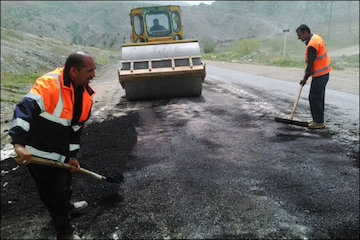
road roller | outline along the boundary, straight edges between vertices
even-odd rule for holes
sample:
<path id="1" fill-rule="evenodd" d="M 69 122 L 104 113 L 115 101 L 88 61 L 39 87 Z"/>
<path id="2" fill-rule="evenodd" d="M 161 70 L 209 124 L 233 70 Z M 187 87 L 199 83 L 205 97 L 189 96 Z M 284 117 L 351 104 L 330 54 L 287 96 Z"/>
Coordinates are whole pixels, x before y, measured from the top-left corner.
<path id="1" fill-rule="evenodd" d="M 132 9 L 130 13 L 130 19 L 132 30 L 131 38 L 132 42 L 122 44 L 122 51 L 121 68 L 118 69 L 118 78 L 128 100 L 140 100 L 170 98 L 183 97 L 201 97 L 202 87 L 206 74 L 205 65 L 201 60 L 200 48 L 197 39 L 184 39 L 180 13 L 180 7 L 175 5 L 168 6 L 158 6 L 138 8 Z"/>

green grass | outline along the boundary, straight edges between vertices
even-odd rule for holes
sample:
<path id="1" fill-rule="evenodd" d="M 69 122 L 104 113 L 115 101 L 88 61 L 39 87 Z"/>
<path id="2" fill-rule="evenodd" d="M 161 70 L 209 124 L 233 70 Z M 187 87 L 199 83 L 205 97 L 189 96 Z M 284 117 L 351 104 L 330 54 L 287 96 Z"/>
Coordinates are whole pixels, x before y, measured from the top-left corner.
<path id="1" fill-rule="evenodd" d="M 4 103 L 6 102 L 16 104 L 20 102 L 23 96 L 24 95 L 14 94 L 7 94 L 7 96 L 5 97 L 1 97 L 1 102 Z"/>
<path id="2" fill-rule="evenodd" d="M 271 58 L 267 64 L 268 65 L 278 66 L 285 67 L 304 67 L 305 64 L 304 61 L 299 60 L 291 59 L 280 57 L 273 57 L 275 58 Z"/>
<path id="3" fill-rule="evenodd" d="M 16 75 L 9 73 L 3 73 L 2 71 L 1 76 L 1 102 L 9 102 L 16 103 L 20 101 L 34 83 L 37 78 L 41 76 L 41 74 L 26 74 Z"/>
<path id="4" fill-rule="evenodd" d="M 268 39 L 262 39 L 258 38 L 239 40 L 231 42 L 228 46 L 221 48 L 215 49 L 215 51 L 210 53 L 204 53 L 202 56 L 204 59 L 244 63 L 250 63 L 286 67 L 305 67 L 305 52 L 306 48 L 305 44 L 293 36 L 288 35 L 286 43 L 285 57 L 284 54 L 284 36 L 279 36 Z M 359 68 L 359 54 L 351 56 L 335 57 L 331 58 L 332 62 L 333 68 L 337 70 L 341 70 L 348 67 L 355 68 Z M 335 40 L 327 41 L 325 40 L 328 49 L 334 50 L 346 47 L 357 43 L 354 42 L 336 41 Z"/>
<path id="5" fill-rule="evenodd" d="M 355 55 L 348 56 L 334 57 L 332 59 L 332 64 L 334 68 L 334 70 L 336 66 L 339 70 L 341 70 L 345 68 L 359 68 L 359 54 L 357 54 Z M 334 66 L 335 64 L 335 67 Z"/>
<path id="6" fill-rule="evenodd" d="M 25 36 L 18 31 L 14 31 L 5 29 L 6 28 L 1 28 L 1 38 L 2 40 L 13 41 L 17 40 L 15 41 L 21 42 L 25 40 Z"/>
<path id="7" fill-rule="evenodd" d="M 259 51 L 261 45 L 260 40 L 255 38 L 256 39 L 245 39 L 241 41 L 237 41 L 232 44 L 231 47 L 228 48 L 229 51 L 235 51 L 238 55 L 240 57 L 246 56 L 251 54 L 256 53 Z"/>
<path id="8" fill-rule="evenodd" d="M 2 60 L 6 63 L 12 63 L 12 69 L 7 69 L 2 66 L 1 77 L 1 102 L 17 102 L 24 96 L 31 87 L 37 78 L 46 73 L 54 69 L 54 63 L 50 66 L 46 60 L 41 61 L 44 52 L 53 56 L 56 61 L 56 66 L 63 66 L 65 62 L 62 62 L 60 56 L 66 56 L 78 49 L 78 46 L 71 44 L 71 42 L 60 39 L 52 39 L 21 32 L 15 30 L 11 30 L 1 27 L 1 42 L 9 48 L 20 46 L 21 51 L 16 52 L 16 54 L 2 54 Z M 86 46 L 80 46 L 81 50 L 87 51 L 93 56 L 97 66 L 97 74 L 101 74 L 109 65 L 116 64 L 120 59 L 121 51 L 118 50 L 102 49 Z M 26 59 L 30 56 L 31 58 L 36 53 L 38 53 L 39 62 L 35 68 L 31 65 L 23 64 L 23 61 L 19 61 L 19 59 Z"/>
<path id="9" fill-rule="evenodd" d="M 29 85 L 29 84 L 33 84 L 38 77 L 40 77 L 41 74 L 36 74 L 38 73 L 32 74 L 28 74 L 14 75 L 10 73 L 2 73 L 1 80 L 1 87 L 17 89 L 21 89 Z"/>

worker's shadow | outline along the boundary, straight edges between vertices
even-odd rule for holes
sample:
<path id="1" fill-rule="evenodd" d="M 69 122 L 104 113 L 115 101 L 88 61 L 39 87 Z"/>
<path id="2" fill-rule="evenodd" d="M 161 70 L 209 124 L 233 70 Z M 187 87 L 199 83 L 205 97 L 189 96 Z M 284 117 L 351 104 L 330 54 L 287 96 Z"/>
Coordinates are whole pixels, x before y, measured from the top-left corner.
<path id="1" fill-rule="evenodd" d="M 107 177 L 107 180 L 101 180 L 95 179 L 88 175 L 84 174 L 79 174 L 73 177 L 74 200 L 83 200 L 79 198 L 89 199 L 90 202 L 99 202 L 99 203 L 113 194 L 118 192 L 120 183 L 123 178 L 123 174 L 126 170 L 129 161 L 133 160 L 131 153 L 137 141 L 137 134 L 134 127 L 138 120 L 138 116 L 133 114 L 129 114 L 119 117 L 114 117 L 101 122 L 94 122 L 88 125 L 83 129 L 81 141 L 81 147 L 79 161 L 82 167 Z M 111 179 L 120 180 L 120 181 L 107 181 Z"/>
<path id="2" fill-rule="evenodd" d="M 81 148 L 79 160 L 81 167 L 85 168 L 111 179 L 122 179 L 123 172 L 127 171 L 129 161 L 134 161 L 134 156 L 131 155 L 133 149 L 137 142 L 137 134 L 135 129 L 139 116 L 135 113 L 129 113 L 124 116 L 114 117 L 114 116 L 101 122 L 94 122 L 86 126 L 83 130 L 81 140 Z M 73 201 L 86 200 L 89 205 L 87 211 L 73 220 L 77 226 L 80 233 L 88 231 L 95 222 L 100 218 L 107 216 L 117 209 L 121 208 L 121 203 L 125 199 L 119 191 L 121 182 L 117 181 L 98 180 L 86 174 L 77 174 L 73 179 Z"/>
<path id="3" fill-rule="evenodd" d="M 86 126 L 83 131 L 81 141 L 80 162 L 83 167 L 88 166 L 88 168 L 102 175 L 107 175 L 104 173 L 109 173 L 109 175 L 120 174 L 124 172 L 127 162 L 132 159 L 131 152 L 137 141 L 137 134 L 135 130 L 135 126 L 138 120 L 138 116 L 135 114 L 126 114 L 128 115 L 117 117 L 113 117 L 102 122 L 94 122 Z"/>

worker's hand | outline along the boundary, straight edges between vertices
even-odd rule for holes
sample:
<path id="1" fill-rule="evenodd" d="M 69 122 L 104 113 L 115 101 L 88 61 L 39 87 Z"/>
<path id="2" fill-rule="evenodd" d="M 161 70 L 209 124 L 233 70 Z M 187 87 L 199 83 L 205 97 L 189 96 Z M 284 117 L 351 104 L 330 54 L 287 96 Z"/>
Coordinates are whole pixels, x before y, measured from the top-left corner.
<path id="1" fill-rule="evenodd" d="M 300 85 L 304 86 L 306 84 L 307 80 L 305 77 L 304 79 L 300 81 Z"/>
<path id="2" fill-rule="evenodd" d="M 31 161 L 31 157 L 32 155 L 29 150 L 26 149 L 25 146 L 19 144 L 15 144 L 14 146 L 14 150 L 17 155 L 15 159 L 15 161 L 19 164 L 29 164 Z"/>
<path id="3" fill-rule="evenodd" d="M 78 172 L 80 169 L 80 165 L 77 159 L 75 158 L 70 158 L 70 161 L 69 159 L 68 164 L 75 166 L 77 168 L 74 168 L 70 169 L 70 172 Z"/>

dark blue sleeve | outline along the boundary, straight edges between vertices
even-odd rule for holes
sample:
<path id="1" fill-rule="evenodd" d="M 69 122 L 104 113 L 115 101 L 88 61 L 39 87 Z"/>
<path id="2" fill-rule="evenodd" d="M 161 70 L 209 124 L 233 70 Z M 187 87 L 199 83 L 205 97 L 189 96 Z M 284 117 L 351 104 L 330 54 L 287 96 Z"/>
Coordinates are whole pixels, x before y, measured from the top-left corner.
<path id="1" fill-rule="evenodd" d="M 25 145 L 28 133 L 34 120 L 41 112 L 40 108 L 35 100 L 31 98 L 25 96 L 20 103 L 16 105 L 9 134 L 11 136 L 13 144 L 18 144 Z"/>
<path id="2" fill-rule="evenodd" d="M 305 72 L 305 78 L 308 79 L 308 78 L 311 74 L 312 69 L 313 65 L 316 55 L 317 52 L 315 48 L 313 47 L 309 47 L 308 50 L 308 57 L 307 66 Z"/>

